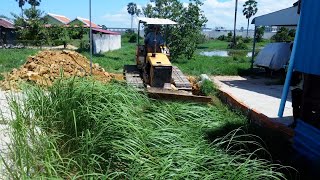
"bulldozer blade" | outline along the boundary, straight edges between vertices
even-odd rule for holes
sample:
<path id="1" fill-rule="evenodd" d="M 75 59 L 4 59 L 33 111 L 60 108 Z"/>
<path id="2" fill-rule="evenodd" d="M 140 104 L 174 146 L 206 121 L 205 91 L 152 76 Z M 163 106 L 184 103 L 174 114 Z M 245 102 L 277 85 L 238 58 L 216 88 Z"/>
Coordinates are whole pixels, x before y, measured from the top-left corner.
<path id="1" fill-rule="evenodd" d="M 147 91 L 147 93 L 150 98 L 168 100 L 187 101 L 197 102 L 202 103 L 209 103 L 213 100 L 210 97 L 206 96 L 199 96 L 193 95 L 189 92 L 183 91 L 176 91 L 168 90 L 160 88 L 148 88 Z"/>

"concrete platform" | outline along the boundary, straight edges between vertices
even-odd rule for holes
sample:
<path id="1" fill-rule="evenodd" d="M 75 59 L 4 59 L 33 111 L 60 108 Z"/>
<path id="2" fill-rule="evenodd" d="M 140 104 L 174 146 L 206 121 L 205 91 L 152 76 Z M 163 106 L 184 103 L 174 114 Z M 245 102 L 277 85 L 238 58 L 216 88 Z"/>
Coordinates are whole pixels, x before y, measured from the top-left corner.
<path id="1" fill-rule="evenodd" d="M 260 120 L 263 119 L 263 121 L 271 126 L 277 126 L 279 129 L 279 126 L 283 125 L 282 129 L 283 128 L 287 127 L 293 123 L 292 106 L 291 99 L 291 95 L 290 93 L 286 104 L 283 118 L 278 118 L 277 114 L 281 99 L 283 85 L 275 85 L 279 84 L 273 79 L 261 77 L 251 78 L 252 77 L 229 76 L 213 76 L 212 79 L 218 87 L 224 99 L 240 110 L 247 112 L 249 116 L 256 116 L 252 118 Z"/>
<path id="2" fill-rule="evenodd" d="M 8 102 L 6 97 L 8 96 L 8 93 L 3 91 L 0 91 L 0 156 L 1 154 L 2 158 L 0 158 L 0 179 L 8 179 L 6 178 L 5 177 L 5 172 L 6 172 L 4 164 L 2 160 L 3 157 L 8 163 L 8 145 L 10 142 L 10 138 L 9 127 L 7 123 L 7 120 L 9 120 L 11 116 L 11 115 Z"/>

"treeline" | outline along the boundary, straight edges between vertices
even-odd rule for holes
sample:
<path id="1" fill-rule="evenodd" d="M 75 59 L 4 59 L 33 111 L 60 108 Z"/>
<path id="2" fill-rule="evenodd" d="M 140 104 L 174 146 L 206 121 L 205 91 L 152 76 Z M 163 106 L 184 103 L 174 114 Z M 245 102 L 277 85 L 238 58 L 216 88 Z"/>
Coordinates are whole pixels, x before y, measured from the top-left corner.
<path id="1" fill-rule="evenodd" d="M 31 45 L 35 46 L 52 45 L 54 46 L 59 45 L 63 45 L 66 47 L 67 44 L 71 42 L 77 42 L 76 44 L 82 48 L 86 48 L 89 42 L 84 40 L 85 37 L 89 32 L 88 28 L 85 28 L 80 25 L 68 26 L 52 25 L 48 25 L 47 19 L 43 17 L 43 12 L 36 7 L 40 5 L 40 1 L 29 1 L 31 2 L 25 1 L 30 3 L 31 7 L 27 9 L 22 9 L 21 15 L 13 14 L 14 18 L 14 23 L 17 30 L 17 43 L 21 43 L 24 45 Z M 19 1 L 19 7 L 23 7 L 22 2 L 23 1 Z"/>

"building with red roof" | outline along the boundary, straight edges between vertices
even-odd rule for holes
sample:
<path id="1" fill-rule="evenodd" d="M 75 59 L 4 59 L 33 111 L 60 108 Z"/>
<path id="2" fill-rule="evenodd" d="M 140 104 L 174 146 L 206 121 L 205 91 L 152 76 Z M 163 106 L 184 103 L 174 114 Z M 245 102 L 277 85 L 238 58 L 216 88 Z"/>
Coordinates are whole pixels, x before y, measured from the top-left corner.
<path id="1" fill-rule="evenodd" d="M 70 19 L 65 16 L 61 15 L 54 14 L 50 13 L 49 13 L 45 16 L 44 17 L 47 21 L 48 22 L 47 25 L 65 25 L 69 23 L 70 21 Z"/>
<path id="2" fill-rule="evenodd" d="M 14 24 L 8 20 L 3 18 L 0 18 L 0 28 L 11 29 L 15 29 Z"/>
<path id="3" fill-rule="evenodd" d="M 68 25 L 82 25 L 84 27 L 90 27 L 90 20 L 84 18 L 78 17 L 77 18 L 69 22 Z M 101 27 L 96 24 L 92 22 L 91 23 L 92 28 L 99 29 L 101 29 Z"/>
<path id="4" fill-rule="evenodd" d="M 0 18 L 0 46 L 2 46 L 4 44 L 13 44 L 15 39 L 15 29 L 14 24 L 10 21 L 4 18 Z"/>

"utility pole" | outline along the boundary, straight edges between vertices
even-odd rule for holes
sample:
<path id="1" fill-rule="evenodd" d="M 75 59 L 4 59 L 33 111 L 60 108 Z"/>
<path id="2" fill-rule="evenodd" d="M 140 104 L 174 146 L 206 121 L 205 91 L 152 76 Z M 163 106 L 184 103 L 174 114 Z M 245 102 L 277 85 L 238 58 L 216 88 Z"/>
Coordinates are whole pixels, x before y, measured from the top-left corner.
<path id="1" fill-rule="evenodd" d="M 90 43 L 90 75 L 92 75 L 92 25 L 91 10 L 91 0 L 89 0 L 89 17 L 90 21 L 89 19 L 90 23 L 90 41 L 89 39 Z"/>
<path id="2" fill-rule="evenodd" d="M 237 16 L 237 12 L 238 0 L 236 0 L 235 3 L 235 14 L 234 25 L 234 29 L 233 42 L 234 47 L 236 44 L 236 26 Z"/>

